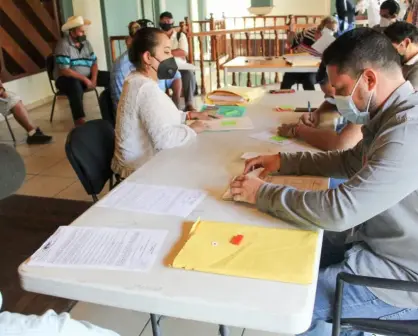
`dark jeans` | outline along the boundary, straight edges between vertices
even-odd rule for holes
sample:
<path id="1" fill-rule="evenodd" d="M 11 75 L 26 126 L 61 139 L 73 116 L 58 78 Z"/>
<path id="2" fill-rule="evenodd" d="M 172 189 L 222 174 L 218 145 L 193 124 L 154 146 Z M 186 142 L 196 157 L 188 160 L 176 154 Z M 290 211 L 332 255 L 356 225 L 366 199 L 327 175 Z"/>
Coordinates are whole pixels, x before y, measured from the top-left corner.
<path id="1" fill-rule="evenodd" d="M 340 21 L 340 24 L 339 31 L 342 32 L 344 31 L 344 26 L 345 20 L 347 17 L 347 21 L 349 25 L 356 21 L 355 20 L 355 6 L 353 5 L 352 0 L 336 0 L 336 9 L 338 17 Z"/>
<path id="2" fill-rule="evenodd" d="M 68 98 L 74 122 L 75 121 L 86 116 L 85 115 L 83 104 L 83 96 L 86 89 L 85 84 L 81 81 L 73 77 L 68 77 L 62 76 L 57 79 L 55 83 L 58 90 L 65 94 Z M 99 71 L 97 78 L 97 87 L 103 87 L 107 88 L 109 86 L 110 78 L 110 73 L 107 71 Z"/>
<path id="3" fill-rule="evenodd" d="M 291 89 L 294 84 L 302 84 L 304 90 L 311 90 L 311 91 L 315 90 L 316 78 L 316 73 L 285 73 L 283 77 L 283 80 L 281 84 L 281 89 Z"/>
<path id="4" fill-rule="evenodd" d="M 196 88 L 196 81 L 195 76 L 193 72 L 189 70 L 180 70 L 182 80 L 182 84 L 185 102 L 186 106 L 189 105 L 193 105 L 194 95 Z"/>

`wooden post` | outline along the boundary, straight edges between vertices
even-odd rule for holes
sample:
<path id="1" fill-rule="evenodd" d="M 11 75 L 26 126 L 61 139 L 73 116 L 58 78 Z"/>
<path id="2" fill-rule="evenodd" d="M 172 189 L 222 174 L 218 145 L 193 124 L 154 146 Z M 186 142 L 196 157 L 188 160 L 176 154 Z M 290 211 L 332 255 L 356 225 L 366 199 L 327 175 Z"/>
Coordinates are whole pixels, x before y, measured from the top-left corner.
<path id="1" fill-rule="evenodd" d="M 264 58 L 265 54 L 265 44 L 264 46 L 265 41 L 264 36 L 264 32 L 262 31 L 260 32 L 261 38 L 261 53 Z M 261 84 L 262 86 L 266 85 L 265 73 L 263 72 L 262 71 Z"/>
<path id="2" fill-rule="evenodd" d="M 217 35 L 213 36 L 213 37 L 215 49 L 215 55 L 216 69 L 217 87 L 218 89 L 221 88 L 220 81 L 220 71 L 219 62 L 218 45 L 219 42 L 218 35 Z"/>
<path id="3" fill-rule="evenodd" d="M 192 28 L 192 24 L 187 16 L 186 18 L 185 16 L 185 25 L 187 30 L 186 34 L 188 42 L 188 54 L 189 62 L 193 63 L 195 59 L 194 56 L 194 40 L 192 34 L 193 33 Z"/>
<path id="4" fill-rule="evenodd" d="M 280 55 L 279 48 L 279 34 L 278 30 L 276 30 L 274 31 L 275 37 L 275 55 L 276 57 Z M 274 81 L 275 83 L 279 83 L 279 76 L 277 72 L 276 71 Z"/>
<path id="5" fill-rule="evenodd" d="M 201 93 L 202 95 L 206 94 L 205 82 L 204 69 L 204 62 L 203 43 L 203 36 L 199 36 L 198 39 L 199 39 L 200 55 L 200 61 L 201 79 Z"/>
<path id="6" fill-rule="evenodd" d="M 235 57 L 235 39 L 234 34 L 230 34 L 230 40 L 232 44 L 231 55 L 233 60 Z M 236 73 L 234 72 L 232 72 L 232 85 L 234 86 L 238 85 L 236 83 Z"/>
<path id="7" fill-rule="evenodd" d="M 245 34 L 246 36 L 247 52 L 247 56 L 250 56 L 250 35 L 247 31 Z M 247 86 L 250 87 L 252 86 L 251 80 L 251 76 L 250 72 L 248 72 L 247 77 Z"/>
<path id="8" fill-rule="evenodd" d="M 216 43 L 216 41 L 212 38 L 213 36 L 210 37 L 211 47 L 211 60 L 215 61 L 216 59 L 215 51 L 215 47 L 214 43 Z M 215 21 L 213 15 L 213 13 L 210 13 L 210 17 L 209 22 L 210 31 L 214 31 L 215 29 Z"/>

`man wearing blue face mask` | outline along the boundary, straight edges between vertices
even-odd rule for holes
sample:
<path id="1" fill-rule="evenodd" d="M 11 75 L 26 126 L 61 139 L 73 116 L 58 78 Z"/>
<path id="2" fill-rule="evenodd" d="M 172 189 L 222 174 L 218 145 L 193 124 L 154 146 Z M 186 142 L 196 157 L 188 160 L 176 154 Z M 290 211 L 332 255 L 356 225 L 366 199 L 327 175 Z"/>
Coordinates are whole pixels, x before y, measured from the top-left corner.
<path id="1" fill-rule="evenodd" d="M 298 226 L 314 226 L 325 230 L 312 324 L 303 336 L 330 336 L 332 327 L 331 323 L 337 275 L 342 272 L 352 274 L 418 282 L 418 213 L 416 209 L 418 202 L 418 180 L 417 176 L 418 152 L 418 94 L 410 83 L 403 78 L 399 55 L 385 36 L 370 28 L 358 28 L 343 34 L 326 49 L 323 55 L 330 83 L 335 89 L 335 102 L 340 114 L 353 123 L 362 123 L 363 139 L 351 150 L 316 153 L 280 153 L 276 155 L 258 157 L 247 161 L 243 175 L 235 178 L 231 185 L 232 196 L 239 201 L 255 204 L 258 209 Z M 418 295 L 412 292 L 348 285 L 344 285 L 341 313 L 343 318 L 366 318 L 411 320 L 418 319 Z M 347 178 L 337 189 L 322 191 L 300 191 L 286 186 L 269 184 L 259 178 L 245 175 L 255 167 L 263 167 L 262 178 L 271 173 L 286 175 L 308 175 Z M 359 336 L 365 333 L 346 331 L 344 335 Z"/>

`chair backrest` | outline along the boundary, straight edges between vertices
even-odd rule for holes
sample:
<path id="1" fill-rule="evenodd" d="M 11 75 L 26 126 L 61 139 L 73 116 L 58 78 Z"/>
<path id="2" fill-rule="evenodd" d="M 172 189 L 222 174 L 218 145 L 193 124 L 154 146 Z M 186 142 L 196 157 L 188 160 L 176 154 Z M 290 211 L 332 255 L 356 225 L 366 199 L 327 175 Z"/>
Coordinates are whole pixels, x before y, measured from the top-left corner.
<path id="1" fill-rule="evenodd" d="M 101 115 L 103 120 L 105 120 L 109 121 L 112 126 L 115 127 L 116 117 L 116 113 L 115 113 L 110 90 L 107 88 L 100 94 L 99 99 L 99 104 Z"/>
<path id="2" fill-rule="evenodd" d="M 52 82 L 54 79 L 53 75 L 55 63 L 55 56 L 52 54 L 50 54 L 46 59 L 46 68 L 49 81 L 52 90 L 55 94 L 55 88 Z"/>
<path id="3" fill-rule="evenodd" d="M 108 121 L 99 119 L 90 121 L 73 129 L 68 135 L 65 148 L 68 159 L 88 195 L 98 195 L 103 189 L 107 182 L 112 176 L 111 163 L 114 151 L 114 144 L 115 140 L 114 129 Z"/>

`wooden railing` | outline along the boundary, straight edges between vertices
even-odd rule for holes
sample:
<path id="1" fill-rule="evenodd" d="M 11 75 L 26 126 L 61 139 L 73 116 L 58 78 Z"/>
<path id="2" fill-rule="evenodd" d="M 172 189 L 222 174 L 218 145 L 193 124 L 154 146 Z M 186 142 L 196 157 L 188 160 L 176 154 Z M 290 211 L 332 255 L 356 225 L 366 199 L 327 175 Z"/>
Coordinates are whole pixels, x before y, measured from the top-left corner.
<path id="1" fill-rule="evenodd" d="M 51 54 L 57 42 L 61 35 L 58 11 L 58 0 L 46 0 L 42 1 L 32 0 L 22 1 L 0 0 L 0 74 L 1 80 L 5 82 L 44 71 L 46 57 Z"/>

